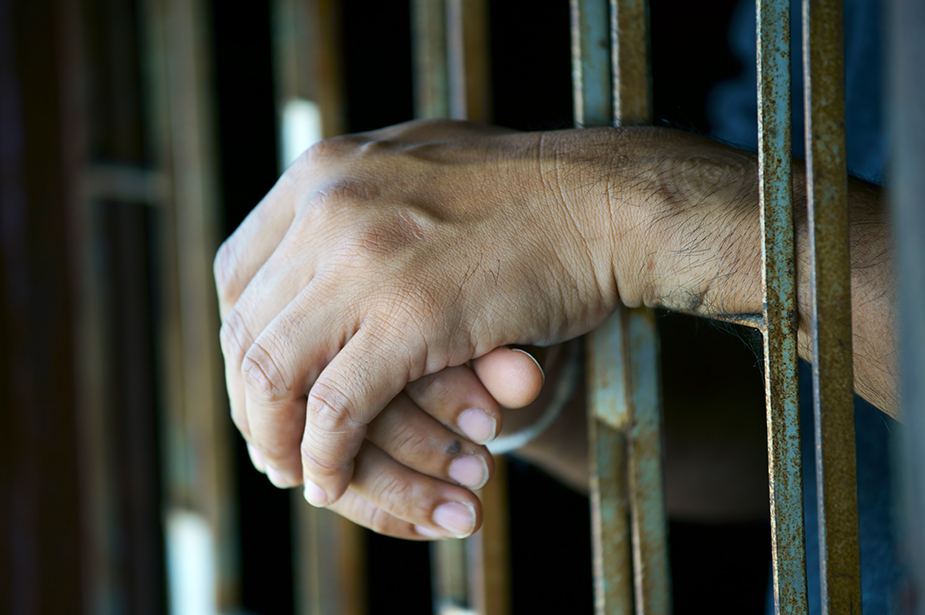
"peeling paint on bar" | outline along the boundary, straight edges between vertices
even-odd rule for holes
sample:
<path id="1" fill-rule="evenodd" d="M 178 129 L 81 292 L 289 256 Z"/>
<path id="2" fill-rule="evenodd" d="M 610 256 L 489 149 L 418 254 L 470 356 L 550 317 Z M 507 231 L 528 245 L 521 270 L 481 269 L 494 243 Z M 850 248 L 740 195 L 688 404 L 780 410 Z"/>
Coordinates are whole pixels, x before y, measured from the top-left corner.
<path id="1" fill-rule="evenodd" d="M 767 413 L 768 458 L 775 614 L 796 614 L 808 613 L 806 577 L 798 384 L 797 317 L 792 181 L 790 54 L 790 0 L 757 0 L 759 167 L 759 184 L 763 248 L 765 389 Z"/>

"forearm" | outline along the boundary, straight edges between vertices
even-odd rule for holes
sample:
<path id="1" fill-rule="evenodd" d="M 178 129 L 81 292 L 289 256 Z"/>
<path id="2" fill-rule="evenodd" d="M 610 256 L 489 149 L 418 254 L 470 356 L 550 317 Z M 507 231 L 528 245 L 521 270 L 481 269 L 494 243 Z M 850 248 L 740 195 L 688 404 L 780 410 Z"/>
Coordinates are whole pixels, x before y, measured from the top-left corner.
<path id="1" fill-rule="evenodd" d="M 614 287 L 623 304 L 666 308 L 706 316 L 762 313 L 761 246 L 756 155 L 692 135 L 663 129 L 604 130 L 590 139 L 596 149 L 608 146 L 615 152 L 632 151 L 632 156 L 620 154 L 619 165 L 602 157 L 598 172 L 609 180 L 596 193 L 608 199 L 612 225 L 610 231 Z M 894 303 L 895 285 L 892 269 L 892 242 L 884 200 L 878 186 L 852 179 L 848 182 L 855 390 L 891 416 L 897 416 Z M 810 272 L 804 164 L 796 160 L 793 179 L 796 236 L 799 318 L 798 338 L 801 356 L 811 361 Z"/>

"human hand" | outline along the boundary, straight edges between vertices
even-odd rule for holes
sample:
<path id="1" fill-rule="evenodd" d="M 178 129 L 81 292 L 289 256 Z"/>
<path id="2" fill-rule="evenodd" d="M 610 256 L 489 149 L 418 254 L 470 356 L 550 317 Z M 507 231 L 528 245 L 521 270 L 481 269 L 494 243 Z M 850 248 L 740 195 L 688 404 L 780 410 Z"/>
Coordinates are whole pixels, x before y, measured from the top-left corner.
<path id="1" fill-rule="evenodd" d="M 354 460 L 376 415 L 406 384 L 512 343 L 546 343 L 582 334 L 603 320 L 617 302 L 605 223 L 558 192 L 555 177 L 560 162 L 541 135 L 528 135 L 468 124 L 419 123 L 323 142 L 294 165 L 222 248 L 216 260 L 216 276 L 224 322 L 221 335 L 234 421 L 281 485 L 296 485 L 304 477 L 308 501 L 325 506 L 338 501 L 355 475 Z M 603 244 L 603 257 L 591 256 L 597 244 Z"/>
<path id="2" fill-rule="evenodd" d="M 409 384 L 372 422 L 356 459 L 356 471 L 347 493 L 329 508 L 354 522 L 379 533 L 406 539 L 435 539 L 467 536 L 478 529 L 481 519 L 481 501 L 468 489 L 479 489 L 487 483 L 493 470 L 493 459 L 484 446 L 474 445 L 473 441 L 489 440 L 500 430 L 501 414 L 496 397 L 512 408 L 527 406 L 538 396 L 543 383 L 543 372 L 536 360 L 525 353 L 506 348 L 500 348 L 473 362 L 474 371 L 467 366 L 452 367 Z M 271 482 L 286 487 L 276 472 L 268 468 L 261 454 L 251 444 L 247 445 L 256 468 L 270 474 Z"/>

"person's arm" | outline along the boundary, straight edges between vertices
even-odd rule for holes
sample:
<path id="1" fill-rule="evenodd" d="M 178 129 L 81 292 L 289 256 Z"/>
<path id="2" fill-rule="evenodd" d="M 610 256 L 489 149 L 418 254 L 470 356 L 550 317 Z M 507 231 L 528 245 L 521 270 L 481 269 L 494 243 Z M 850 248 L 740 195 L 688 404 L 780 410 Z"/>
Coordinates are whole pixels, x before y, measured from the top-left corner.
<path id="1" fill-rule="evenodd" d="M 367 426 L 407 382 L 483 355 L 505 344 L 549 344 L 569 339 L 595 328 L 621 303 L 683 310 L 703 314 L 761 312 L 760 264 L 755 157 L 694 136 L 663 129 L 599 129 L 545 133 L 517 133 L 464 123 L 425 122 L 324 142 L 292 167 L 220 251 L 216 260 L 216 279 L 225 314 L 222 337 L 235 422 L 279 472 L 303 475 L 314 505 L 333 504 L 347 488 Z M 882 214 L 854 191 L 851 207 L 855 221 L 861 213 L 864 222 L 853 226 L 856 357 L 858 389 L 889 412 L 893 385 L 883 374 L 893 373 L 892 280 L 888 275 L 889 240 Z M 801 314 L 801 341 L 805 336 L 805 309 Z"/>

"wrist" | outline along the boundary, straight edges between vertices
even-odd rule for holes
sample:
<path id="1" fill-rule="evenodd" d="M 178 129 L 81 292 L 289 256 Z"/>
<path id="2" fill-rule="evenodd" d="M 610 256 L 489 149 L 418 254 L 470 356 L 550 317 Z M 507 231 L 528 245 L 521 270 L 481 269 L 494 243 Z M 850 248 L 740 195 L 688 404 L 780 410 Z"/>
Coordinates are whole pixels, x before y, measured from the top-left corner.
<path id="1" fill-rule="evenodd" d="M 754 154 L 741 151 L 701 137 L 669 129 L 638 128 L 620 130 L 617 137 L 632 155 L 626 157 L 626 166 L 612 170 L 609 176 L 614 249 L 613 276 L 620 289 L 620 298 L 625 305 L 658 307 L 708 316 L 727 314 L 753 314 L 762 312 L 760 220 L 759 216 L 757 166 Z"/>

